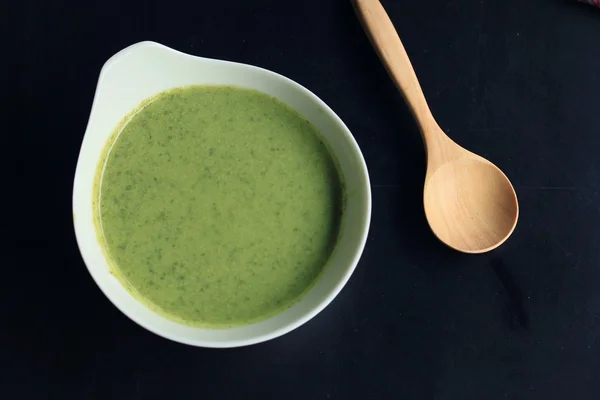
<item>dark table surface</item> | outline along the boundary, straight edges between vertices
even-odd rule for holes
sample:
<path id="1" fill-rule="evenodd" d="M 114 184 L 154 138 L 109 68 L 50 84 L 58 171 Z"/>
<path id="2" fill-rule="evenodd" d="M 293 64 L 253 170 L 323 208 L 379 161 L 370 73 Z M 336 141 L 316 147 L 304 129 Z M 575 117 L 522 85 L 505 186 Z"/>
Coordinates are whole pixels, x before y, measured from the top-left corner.
<path id="1" fill-rule="evenodd" d="M 439 244 L 427 227 L 421 201 L 425 155 L 416 125 L 362 32 L 348 0 L 165 1 L 30 1 L 2 3 L 0 14 L 3 41 L 2 82 L 3 161 L 9 163 L 4 224 L 9 239 L 2 264 L 0 342 L 0 398 L 105 399 L 256 398 L 291 399 L 600 399 L 600 10 L 568 0 L 481 0 L 383 1 L 419 74 L 425 94 L 442 128 L 459 143 L 497 163 L 513 181 L 520 200 L 521 218 L 514 235 L 498 250 L 479 256 L 458 254 Z M 372 226 L 363 258 L 347 286 L 329 307 L 301 328 L 273 341 L 245 348 L 226 350 L 201 349 L 174 343 L 147 332 L 120 313 L 97 288 L 80 258 L 73 234 L 70 199 L 75 165 L 102 63 L 120 49 L 141 40 L 153 40 L 188 53 L 258 65 L 290 77 L 313 91 L 334 109 L 353 132 L 367 160 L 373 189 Z"/>

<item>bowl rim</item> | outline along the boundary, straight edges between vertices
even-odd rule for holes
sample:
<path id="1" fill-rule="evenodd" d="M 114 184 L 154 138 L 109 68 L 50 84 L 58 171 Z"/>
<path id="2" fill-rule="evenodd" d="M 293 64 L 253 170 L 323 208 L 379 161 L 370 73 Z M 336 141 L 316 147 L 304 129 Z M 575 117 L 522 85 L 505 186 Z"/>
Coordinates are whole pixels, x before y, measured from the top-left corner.
<path id="1" fill-rule="evenodd" d="M 73 223 L 77 244 L 82 258 L 87 269 L 95 283 L 114 306 L 132 321 L 149 331 L 161 337 L 180 343 L 199 347 L 214 348 L 230 348 L 253 345 L 274 339 L 296 329 L 313 318 L 332 302 L 335 297 L 339 294 L 350 278 L 356 268 L 364 250 L 370 228 L 372 209 L 372 195 L 368 170 L 364 157 L 356 140 L 349 129 L 337 114 L 322 100 L 312 92 L 303 86 L 289 78 L 270 70 L 252 65 L 231 61 L 201 57 L 182 52 L 153 41 L 142 41 L 126 47 L 116 53 L 107 60 L 100 71 L 88 120 L 80 148 L 76 166 L 73 184 L 72 201 Z M 82 244 L 84 240 L 89 240 L 89 235 L 96 235 L 96 232 L 84 232 L 82 228 L 78 228 L 77 218 L 76 201 L 83 147 L 91 126 L 92 118 L 97 111 L 99 90 L 107 73 L 111 66 L 132 52 L 146 47 L 154 47 L 183 56 L 207 62 L 216 62 L 236 65 L 241 68 L 257 70 L 273 79 L 277 79 L 294 88 L 314 102 L 340 127 L 355 153 L 354 158 L 360 172 L 365 192 L 365 211 L 362 216 L 362 224 L 363 228 L 357 246 L 353 249 L 354 253 L 351 264 L 334 286 L 317 305 L 303 312 L 301 316 L 273 330 L 244 339 L 214 341 L 203 339 L 193 339 L 165 332 L 159 327 L 120 304 L 118 300 L 100 283 L 101 280 L 96 271 L 89 263 L 94 263 L 93 257 L 87 256 Z M 125 290 L 137 301 L 132 294 Z M 304 296 L 310 295 L 308 291 Z"/>

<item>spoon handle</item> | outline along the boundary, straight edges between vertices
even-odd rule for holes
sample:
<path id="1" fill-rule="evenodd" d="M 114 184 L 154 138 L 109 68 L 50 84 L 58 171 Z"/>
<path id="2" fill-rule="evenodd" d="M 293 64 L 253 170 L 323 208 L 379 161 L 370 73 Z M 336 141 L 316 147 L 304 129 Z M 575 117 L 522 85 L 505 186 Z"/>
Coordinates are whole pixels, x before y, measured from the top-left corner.
<path id="1" fill-rule="evenodd" d="M 418 80 L 406 51 L 388 15 L 379 0 L 353 0 L 356 11 L 371 42 L 396 85 L 402 93 L 418 123 L 424 136 L 433 131 L 437 125 L 430 111 Z"/>

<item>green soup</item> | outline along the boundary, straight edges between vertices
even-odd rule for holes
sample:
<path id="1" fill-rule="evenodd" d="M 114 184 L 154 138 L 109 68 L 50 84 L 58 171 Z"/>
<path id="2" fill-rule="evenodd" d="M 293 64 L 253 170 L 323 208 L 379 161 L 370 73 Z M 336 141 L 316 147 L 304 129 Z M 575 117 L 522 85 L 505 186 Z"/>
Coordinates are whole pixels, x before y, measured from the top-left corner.
<path id="1" fill-rule="evenodd" d="M 254 90 L 221 86 L 194 86 L 167 91 L 144 103 L 107 148 L 106 155 L 99 165 L 96 189 L 96 220 L 100 238 L 115 274 L 129 290 L 153 309 L 174 320 L 192 325 L 219 328 L 251 323 L 271 316 L 292 305 L 313 285 L 325 266 L 338 237 L 344 201 L 344 189 L 336 164 L 315 127 L 293 110 L 275 98 Z"/>

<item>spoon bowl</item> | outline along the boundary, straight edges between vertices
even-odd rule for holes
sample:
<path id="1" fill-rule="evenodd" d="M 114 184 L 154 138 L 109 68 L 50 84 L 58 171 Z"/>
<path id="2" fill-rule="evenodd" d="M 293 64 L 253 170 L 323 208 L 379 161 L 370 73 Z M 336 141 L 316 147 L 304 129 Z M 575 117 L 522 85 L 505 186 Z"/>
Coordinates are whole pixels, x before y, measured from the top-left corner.
<path id="1" fill-rule="evenodd" d="M 378 0 L 353 0 L 355 8 L 372 43 L 393 80 L 405 98 L 420 128 L 427 150 L 427 158 L 428 164 L 423 196 L 425 213 L 429 224 L 434 234 L 449 247 L 465 253 L 481 253 L 492 250 L 506 241 L 516 227 L 519 212 L 516 194 L 512 185 L 504 173 L 490 161 L 463 148 L 454 142 L 440 129 L 429 108 L 412 65 L 400 39 L 390 19 Z"/>
<path id="2" fill-rule="evenodd" d="M 435 235 L 443 242 L 454 249 L 467 253 L 478 253 L 491 250 L 502 244 L 514 230 L 518 217 L 518 205 L 515 192 L 508 178 L 498 167 L 486 160 L 473 154 L 447 163 L 428 174 L 424 190 L 424 205 L 426 217 Z"/>

